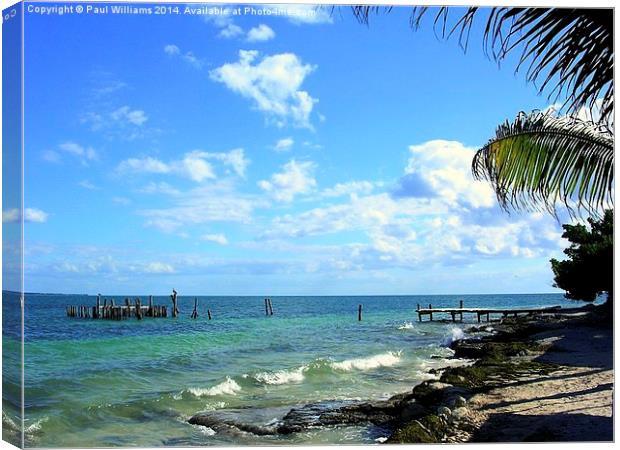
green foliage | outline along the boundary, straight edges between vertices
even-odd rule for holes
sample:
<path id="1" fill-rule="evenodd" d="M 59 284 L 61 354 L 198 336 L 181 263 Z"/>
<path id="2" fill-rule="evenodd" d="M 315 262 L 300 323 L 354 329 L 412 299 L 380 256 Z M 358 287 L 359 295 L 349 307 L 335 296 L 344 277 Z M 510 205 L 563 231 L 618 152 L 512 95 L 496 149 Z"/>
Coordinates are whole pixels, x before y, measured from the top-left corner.
<path id="1" fill-rule="evenodd" d="M 472 171 L 475 178 L 490 181 L 495 191 L 500 205 L 505 209 L 546 209 L 553 213 L 558 200 L 562 202 L 571 210 L 573 204 L 591 214 L 610 205 L 613 197 L 614 151 L 613 138 L 610 132 L 589 122 L 565 117 L 559 118 L 550 113 L 534 112 L 530 114 L 520 113 L 514 122 L 506 122 L 497 128 L 496 136 L 477 152 L 472 163 Z"/>
<path id="2" fill-rule="evenodd" d="M 566 291 L 566 298 L 588 301 L 594 301 L 600 294 L 607 293 L 608 303 L 610 304 L 613 297 L 613 210 L 606 210 L 603 218 L 599 220 L 588 219 L 589 229 L 583 225 L 563 225 L 564 230 L 563 237 L 569 240 L 572 244 L 563 252 L 568 256 L 568 260 L 560 261 L 554 259 L 550 260 L 554 274 L 554 286 Z"/>

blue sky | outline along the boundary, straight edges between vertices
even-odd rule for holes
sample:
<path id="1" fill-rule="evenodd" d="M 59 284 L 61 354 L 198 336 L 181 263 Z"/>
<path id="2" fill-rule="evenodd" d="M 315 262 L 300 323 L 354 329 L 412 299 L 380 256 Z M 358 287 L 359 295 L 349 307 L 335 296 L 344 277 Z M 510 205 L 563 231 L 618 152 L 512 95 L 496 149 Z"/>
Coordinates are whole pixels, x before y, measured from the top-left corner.
<path id="1" fill-rule="evenodd" d="M 25 187 L 26 291 L 129 294 L 167 293 L 174 286 L 180 293 L 224 295 L 493 293 L 554 292 L 548 258 L 562 256 L 561 228 L 553 218 L 540 214 L 507 214 L 499 210 L 489 186 L 472 180 L 468 167 L 474 151 L 492 136 L 496 125 L 523 110 L 544 109 L 550 104 L 507 62 L 501 69 L 484 56 L 477 29 L 465 55 L 455 40 L 437 40 L 428 19 L 418 33 L 409 29 L 406 9 L 373 18 L 369 27 L 359 24 L 346 9 L 332 17 L 323 12 L 304 18 L 255 16 L 133 15 L 42 15 L 26 12 L 25 85 Z"/>

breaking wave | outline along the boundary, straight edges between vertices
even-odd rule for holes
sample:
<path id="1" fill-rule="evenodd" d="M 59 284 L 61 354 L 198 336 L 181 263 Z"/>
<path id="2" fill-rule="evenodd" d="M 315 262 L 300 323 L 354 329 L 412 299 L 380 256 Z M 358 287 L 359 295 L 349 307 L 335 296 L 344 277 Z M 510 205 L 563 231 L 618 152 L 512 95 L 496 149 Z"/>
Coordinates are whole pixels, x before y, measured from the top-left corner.
<path id="1" fill-rule="evenodd" d="M 360 370 L 363 371 L 375 369 L 381 367 L 389 367 L 400 363 L 402 351 L 394 352 L 389 351 L 385 353 L 372 356 L 365 358 L 360 358 L 345 360 L 341 362 L 334 362 L 330 364 L 334 369 L 344 371 Z"/>
<path id="2" fill-rule="evenodd" d="M 282 370 L 271 372 L 260 372 L 252 377 L 258 382 L 270 385 L 279 385 L 291 383 L 298 383 L 304 380 L 304 373 L 308 370 L 308 366 L 303 366 L 296 369 L 286 370 Z"/>
<path id="3" fill-rule="evenodd" d="M 237 395 L 242 389 L 240 385 L 230 377 L 226 377 L 226 380 L 210 388 L 189 388 L 185 391 L 197 397 L 207 396 L 230 395 Z"/>
<path id="4" fill-rule="evenodd" d="M 443 345 L 445 346 L 449 346 L 454 342 L 461 340 L 465 337 L 464 331 L 460 328 L 458 327 L 454 327 L 449 330 L 449 335 L 444 338 Z"/>

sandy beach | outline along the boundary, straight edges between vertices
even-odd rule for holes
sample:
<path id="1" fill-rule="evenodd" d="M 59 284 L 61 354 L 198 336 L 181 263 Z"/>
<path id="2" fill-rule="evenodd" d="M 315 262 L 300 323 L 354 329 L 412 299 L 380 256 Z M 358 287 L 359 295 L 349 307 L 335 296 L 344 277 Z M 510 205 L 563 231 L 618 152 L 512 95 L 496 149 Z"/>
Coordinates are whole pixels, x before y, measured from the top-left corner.
<path id="1" fill-rule="evenodd" d="M 586 313 L 558 314 L 542 321 L 531 320 L 507 321 L 494 327 L 497 334 L 483 339 L 484 345 L 473 348 L 483 352 L 495 344 L 508 347 L 517 343 L 521 348 L 501 362 L 495 361 L 490 365 L 487 354 L 472 367 L 489 368 L 475 381 L 476 387 L 459 391 L 463 397 L 459 406 L 452 408 L 445 396 L 437 406 L 438 417 L 443 420 L 437 430 L 429 430 L 438 442 L 547 442 L 570 441 L 613 441 L 613 332 L 611 327 L 601 323 L 597 310 Z M 472 354 L 472 340 L 455 343 L 456 354 Z M 404 433 L 408 426 L 404 426 L 393 436 L 400 442 L 416 440 L 415 433 Z M 457 369 L 456 377 L 463 385 L 472 384 Z M 449 369 L 442 374 L 441 380 L 451 379 Z M 455 387 L 440 386 L 448 392 Z"/>

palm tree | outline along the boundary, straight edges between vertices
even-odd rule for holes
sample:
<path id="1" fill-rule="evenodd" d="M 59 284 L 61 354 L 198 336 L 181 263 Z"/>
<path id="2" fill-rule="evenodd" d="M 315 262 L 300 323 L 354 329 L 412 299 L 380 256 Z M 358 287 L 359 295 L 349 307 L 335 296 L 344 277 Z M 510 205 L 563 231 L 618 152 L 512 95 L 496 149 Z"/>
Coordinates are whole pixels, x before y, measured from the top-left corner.
<path id="1" fill-rule="evenodd" d="M 560 110 L 566 116 L 558 116 L 551 112 L 520 113 L 513 122 L 506 122 L 497 128 L 495 137 L 477 152 L 471 165 L 474 178 L 488 180 L 494 188 L 501 206 L 506 209 L 545 209 L 555 214 L 556 203 L 562 201 L 572 212 L 585 210 L 591 215 L 613 203 L 613 31 L 613 11 L 609 9 L 509 8 L 466 8 L 450 26 L 450 11 L 457 8 L 442 7 L 437 9 L 434 21 L 435 30 L 442 38 L 458 34 L 459 43 L 466 51 L 474 18 L 485 14 L 483 47 L 486 54 L 499 63 L 513 52 L 520 52 L 515 71 L 525 70 L 527 80 L 537 85 L 540 93 L 548 91 L 550 100 L 566 98 Z M 391 11 L 392 7 L 360 6 L 351 7 L 358 20 L 368 25 L 371 14 Z M 417 30 L 429 7 L 412 7 L 409 24 Z M 588 110 L 590 118 L 598 116 L 597 121 L 579 119 Z"/>

